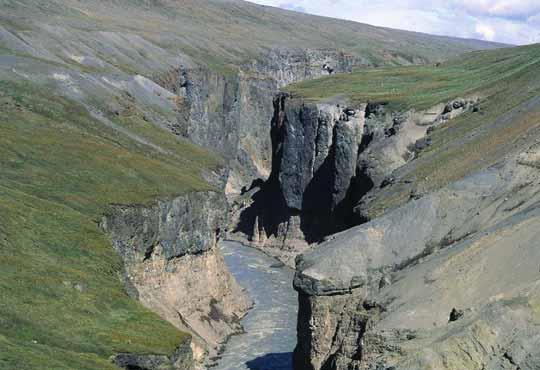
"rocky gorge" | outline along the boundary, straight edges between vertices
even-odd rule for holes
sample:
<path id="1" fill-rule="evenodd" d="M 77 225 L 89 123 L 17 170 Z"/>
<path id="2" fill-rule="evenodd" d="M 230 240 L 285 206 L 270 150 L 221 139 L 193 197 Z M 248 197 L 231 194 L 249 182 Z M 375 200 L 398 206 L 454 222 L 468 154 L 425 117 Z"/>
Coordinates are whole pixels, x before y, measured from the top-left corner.
<path id="1" fill-rule="evenodd" d="M 225 236 L 230 225 L 226 195 L 231 199 L 242 191 L 238 185 L 246 186 L 254 179 L 268 179 L 272 159 L 270 123 L 274 114 L 273 99 L 280 87 L 290 83 L 330 74 L 327 67 L 338 73 L 350 72 L 355 62 L 353 58 L 337 51 L 327 50 L 275 50 L 268 54 L 268 63 L 254 62 L 245 66 L 237 75 L 224 75 L 202 68 L 176 69 L 144 81 L 143 89 L 152 89 L 154 94 L 173 102 L 176 119 L 165 124 L 168 131 L 202 146 L 214 148 L 225 160 L 225 165 L 216 171 L 206 173 L 205 178 L 218 190 L 207 192 L 196 192 L 170 199 L 160 199 L 149 205 L 112 205 L 99 225 L 109 236 L 115 249 L 122 258 L 124 265 L 123 280 L 129 295 L 179 329 L 192 334 L 190 353 L 195 365 L 180 355 L 170 359 L 157 357 L 121 355 L 115 360 L 120 366 L 150 368 L 169 366 L 176 368 L 210 366 L 230 337 L 244 332 L 240 322 L 253 303 L 230 273 L 217 246 L 219 240 Z M 135 97 L 148 93 L 139 91 Z"/>
<path id="2" fill-rule="evenodd" d="M 248 65 L 237 75 L 220 75 L 205 69 L 179 69 L 154 77 L 154 81 L 175 98 L 177 120 L 169 124 L 168 130 L 200 145 L 212 147 L 226 159 L 226 166 L 218 173 L 206 177 L 234 201 L 231 221 L 227 216 L 228 205 L 224 197 L 215 193 L 197 193 L 169 200 L 160 200 L 153 206 L 113 206 L 100 225 L 110 236 L 125 265 L 124 280 L 129 294 L 178 328 L 194 334 L 191 347 L 196 361 L 200 364 L 216 355 L 227 338 L 242 331 L 240 321 L 250 306 L 249 299 L 231 276 L 216 245 L 219 238 L 225 234 L 259 248 L 291 265 L 295 256 L 334 232 L 349 227 L 362 218 L 353 209 L 366 193 L 411 156 L 415 142 L 423 137 L 428 129 L 472 108 L 478 99 L 459 100 L 438 106 L 427 112 L 385 112 L 384 107 L 367 103 L 353 108 L 340 100 L 319 104 L 307 103 L 277 90 L 287 84 L 330 74 L 327 66 L 332 66 L 332 73 L 349 73 L 357 61 L 341 53 L 328 50 L 275 51 L 269 53 L 268 64 L 256 63 Z M 254 195 L 247 208 L 235 208 L 246 195 Z M 254 179 L 258 179 L 262 189 L 247 186 Z M 386 167 L 374 162 L 384 158 Z"/>
<path id="3" fill-rule="evenodd" d="M 2 151 L 0 190 L 0 246 L 3 274 L 0 283 L 0 368 L 108 369 L 285 369 L 308 370 L 377 369 L 533 369 L 538 363 L 536 260 L 538 176 L 536 53 L 517 48 L 516 56 L 478 51 L 442 64 L 442 60 L 470 51 L 497 48 L 497 44 L 397 31 L 263 7 L 236 0 L 174 1 L 24 0 L 0 5 L 0 140 Z M 505 67 L 494 73 L 503 85 L 477 85 L 474 57 Z M 441 150 L 455 150 L 439 161 L 430 161 Z M 450 156 L 471 167 L 448 167 Z M 267 254 L 247 249 L 226 240 L 237 240 Z M 507 76 L 515 77 L 509 66 L 519 66 L 514 86 Z M 502 91 L 519 91 L 520 96 L 498 96 Z M 402 94 L 419 100 L 401 105 Z M 298 294 L 297 329 L 294 297 Z"/>
<path id="4" fill-rule="evenodd" d="M 388 111 L 383 104 L 371 103 L 348 105 L 347 101 L 337 98 L 330 102 L 312 103 L 281 92 L 274 97 L 274 115 L 271 128 L 272 148 L 272 169 L 267 182 L 255 186 L 236 202 L 236 223 L 233 227 L 237 234 L 244 235 L 250 245 L 261 248 L 292 266 L 296 256 L 329 235 L 364 222 L 368 217 L 362 209 L 362 205 L 370 190 L 378 188 L 390 180 L 392 172 L 413 158 L 417 149 L 426 143 L 426 132 L 466 112 L 472 111 L 479 102 L 479 97 L 460 99 L 433 107 L 425 111 Z"/>
<path id="5" fill-rule="evenodd" d="M 250 307 L 249 299 L 231 276 L 216 245 L 220 235 L 244 242 L 298 269 L 293 284 L 299 295 L 298 344 L 294 353 L 294 369 L 339 369 L 422 368 L 437 361 L 452 366 L 505 366 L 497 351 L 464 351 L 473 358 L 467 363 L 452 345 L 426 350 L 425 344 L 448 330 L 442 327 L 459 320 L 469 312 L 457 308 L 473 305 L 465 298 L 458 302 L 441 295 L 437 317 L 408 322 L 393 301 L 408 302 L 414 312 L 428 289 L 414 286 L 420 296 L 401 297 L 399 281 L 417 273 L 415 268 L 446 252 L 448 247 L 496 233 L 534 209 L 535 174 L 524 158 L 535 158 L 534 146 L 523 153 L 434 193 L 412 191 L 408 203 L 371 220 L 371 206 L 381 192 L 397 183 L 400 170 L 414 163 L 416 156 L 431 145 L 430 133 L 465 114 L 478 114 L 483 98 L 477 95 L 454 99 L 423 110 L 393 110 L 384 103 L 353 103 L 339 97 L 317 103 L 277 90 L 287 83 L 329 73 L 323 66 L 344 64 L 348 73 L 352 65 L 332 58 L 327 50 L 322 57 L 314 58 L 314 66 L 307 69 L 305 57 L 298 78 L 290 61 L 279 58 L 281 65 L 259 66 L 258 77 L 218 77 L 202 70 L 177 72 L 177 78 L 167 77 L 168 84 L 157 78 L 158 84 L 180 97 L 177 126 L 172 131 L 204 146 L 214 146 L 226 160 L 225 170 L 209 179 L 229 197 L 231 212 L 224 196 L 209 192 L 159 203 L 158 208 L 117 208 L 101 223 L 126 263 L 126 285 L 135 298 L 179 328 L 194 333 L 192 350 L 199 364 L 217 355 L 229 336 L 243 332 L 239 322 Z M 488 339 L 506 352 L 519 351 L 516 344 L 526 333 L 518 330 L 511 339 L 485 338 L 476 333 L 469 340 L 484 347 Z M 478 330 L 479 323 L 500 307 L 476 297 L 479 311 L 461 331 Z M 535 314 L 509 311 L 507 320 L 520 320 L 525 331 Z M 514 205 L 501 214 L 493 211 L 502 207 L 499 200 L 511 198 Z M 287 76 L 286 80 L 275 80 L 273 76 Z M 505 323 L 496 330 L 510 330 Z M 242 122 L 252 130 L 242 131 Z M 423 338 L 414 348 L 415 338 Z M 468 261 L 461 269 L 470 269 Z M 484 299 L 493 298 L 492 291 Z"/>
<path id="6" fill-rule="evenodd" d="M 233 195 L 240 192 L 239 185 L 246 186 L 254 179 L 268 178 L 271 155 L 269 123 L 274 115 L 272 101 L 279 88 L 287 83 L 329 74 L 323 66 L 331 66 L 335 72 L 350 72 L 354 64 L 352 59 L 340 52 L 328 50 L 305 50 L 283 51 L 275 50 L 268 56 L 268 63 L 253 63 L 235 76 L 225 76 L 203 69 L 178 69 L 154 78 L 157 84 L 175 96 L 177 103 L 177 120 L 168 127 L 175 134 L 183 136 L 200 145 L 214 148 L 226 161 L 225 167 L 216 173 L 206 175 L 208 180 L 220 191 L 193 193 L 170 200 L 158 200 L 154 206 L 112 206 L 109 214 L 104 217 L 101 226 L 110 236 L 117 252 L 122 256 L 125 266 L 124 280 L 129 294 L 178 328 L 194 334 L 191 347 L 195 360 L 200 364 L 216 356 L 229 337 L 242 332 L 240 321 L 252 304 L 227 269 L 216 243 L 225 235 L 230 223 L 228 219 L 228 204 L 224 194 Z"/>
<path id="7" fill-rule="evenodd" d="M 443 132 L 463 115 L 471 122 L 482 120 L 482 106 L 493 107 L 479 94 L 442 103 L 425 110 L 391 111 L 385 103 L 355 103 L 336 98 L 315 103 L 281 92 L 274 99 L 274 116 L 272 120 L 272 171 L 267 181 L 257 184 L 242 197 L 237 231 L 245 233 L 250 244 L 292 265 L 295 258 L 296 272 L 294 286 L 299 295 L 298 342 L 294 355 L 294 368 L 299 370 L 392 369 L 535 369 L 538 365 L 538 320 L 536 307 L 538 278 L 536 253 L 538 194 L 538 98 L 533 94 L 524 96 L 519 104 L 474 130 L 467 137 L 457 136 L 458 146 L 467 146 L 467 140 L 488 143 L 473 164 L 477 169 L 432 191 L 428 185 L 413 187 L 420 181 L 409 178 L 427 158 L 419 157 L 433 146 L 432 132 Z M 493 146 L 492 141 L 504 132 L 507 143 Z M 404 198 L 388 202 L 388 188 Z M 479 165 L 492 150 L 491 164 Z M 422 181 L 439 176 L 433 168 Z M 376 209 L 385 201 L 390 204 L 389 209 Z"/>

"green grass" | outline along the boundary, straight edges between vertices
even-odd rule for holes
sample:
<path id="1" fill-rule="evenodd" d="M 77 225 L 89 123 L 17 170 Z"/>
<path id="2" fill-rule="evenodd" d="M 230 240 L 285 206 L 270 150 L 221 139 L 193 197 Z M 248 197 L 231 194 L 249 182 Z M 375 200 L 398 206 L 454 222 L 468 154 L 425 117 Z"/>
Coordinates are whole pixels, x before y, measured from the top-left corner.
<path id="1" fill-rule="evenodd" d="M 0 369 L 113 369 L 109 357 L 115 353 L 124 352 L 169 354 L 188 337 L 129 298 L 124 292 L 120 277 L 122 264 L 106 236 L 98 227 L 100 217 L 110 203 L 143 204 L 160 197 L 169 197 L 189 191 L 211 189 L 201 177 L 201 169 L 213 169 L 221 163 L 215 156 L 182 140 L 178 140 L 135 115 L 116 121 L 163 148 L 166 154 L 129 139 L 91 117 L 84 108 L 74 102 L 52 94 L 44 88 L 35 85 L 2 81 L 0 85 L 0 285 Z"/>
<path id="2" fill-rule="evenodd" d="M 285 89 L 295 96 L 299 96 L 309 101 L 322 101 L 340 96 L 348 100 L 354 105 L 369 102 L 380 103 L 388 103 L 390 110 L 427 109 L 439 103 L 448 102 L 455 98 L 477 94 L 488 96 L 503 89 L 507 83 L 523 72 L 537 67 L 540 60 L 540 47 L 536 46 L 524 47 L 472 53 L 449 61 L 438 66 L 432 65 L 401 67 L 389 67 L 373 69 L 359 69 L 351 74 L 342 74 L 304 82 L 289 86 Z"/>

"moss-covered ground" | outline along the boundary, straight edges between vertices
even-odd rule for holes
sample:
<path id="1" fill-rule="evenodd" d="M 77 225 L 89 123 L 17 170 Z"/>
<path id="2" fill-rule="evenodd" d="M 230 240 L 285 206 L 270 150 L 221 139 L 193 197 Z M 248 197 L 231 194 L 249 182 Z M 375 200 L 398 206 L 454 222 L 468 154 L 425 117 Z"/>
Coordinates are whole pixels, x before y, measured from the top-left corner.
<path id="1" fill-rule="evenodd" d="M 144 308 L 125 294 L 120 277 L 122 266 L 109 241 L 98 225 L 101 215 L 111 203 L 147 203 L 158 197 L 173 196 L 187 191 L 209 189 L 209 185 L 201 178 L 201 170 L 218 167 L 220 161 L 211 154 L 171 135 L 135 115 L 116 120 L 120 124 L 164 149 L 160 151 L 129 138 L 92 117 L 82 106 L 34 84 L 2 81 L 0 88 L 0 369 L 114 369 L 109 357 L 118 352 L 169 354 L 188 337 Z"/>

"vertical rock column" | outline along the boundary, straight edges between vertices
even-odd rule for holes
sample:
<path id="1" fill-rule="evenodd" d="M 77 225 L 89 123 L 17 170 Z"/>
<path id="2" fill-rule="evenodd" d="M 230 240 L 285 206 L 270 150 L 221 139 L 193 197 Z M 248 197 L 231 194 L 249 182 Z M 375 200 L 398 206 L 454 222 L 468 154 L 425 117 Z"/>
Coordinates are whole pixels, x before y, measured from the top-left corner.
<path id="1" fill-rule="evenodd" d="M 269 178 L 260 191 L 253 196 L 253 204 L 245 210 L 241 216 L 237 230 L 247 235 L 255 246 L 266 249 L 287 262 L 291 262 L 295 255 L 304 250 L 309 244 L 320 241 L 323 237 L 340 228 L 346 223 L 347 211 L 352 210 L 352 206 L 348 207 L 351 184 L 355 181 L 358 153 L 363 136 L 365 119 L 364 115 L 365 107 L 361 105 L 358 109 L 348 108 L 342 103 L 324 104 L 311 104 L 299 99 L 293 99 L 288 94 L 280 93 L 274 98 L 274 115 L 271 128 L 272 150 L 272 170 Z"/>

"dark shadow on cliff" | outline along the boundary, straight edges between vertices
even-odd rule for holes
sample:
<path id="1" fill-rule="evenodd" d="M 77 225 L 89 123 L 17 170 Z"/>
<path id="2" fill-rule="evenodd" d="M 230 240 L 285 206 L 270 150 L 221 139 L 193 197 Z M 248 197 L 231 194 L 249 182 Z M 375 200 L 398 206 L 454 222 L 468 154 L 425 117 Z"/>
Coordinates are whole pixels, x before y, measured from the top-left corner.
<path id="1" fill-rule="evenodd" d="M 247 191 L 259 188 L 252 196 L 252 204 L 241 213 L 239 223 L 234 231 L 243 233 L 249 237 L 254 235 L 254 230 L 263 231 L 266 237 L 285 237 L 292 216 L 300 216 L 300 229 L 308 244 L 319 243 L 327 236 L 368 221 L 354 211 L 361 199 L 373 188 L 374 184 L 365 169 L 357 167 L 351 174 L 347 167 L 352 161 L 356 162 L 358 158 L 347 158 L 337 161 L 335 156 L 339 156 L 338 139 L 338 126 L 333 126 L 331 146 L 328 153 L 301 194 L 301 210 L 289 208 L 284 193 L 291 189 L 282 189 L 282 166 L 288 166 L 282 162 L 286 155 L 284 145 L 288 134 L 287 127 L 289 123 L 285 110 L 286 94 L 280 94 L 274 100 L 274 115 L 271 126 L 272 156 L 272 166 L 269 178 L 266 182 L 258 181 L 253 183 Z M 358 148 L 358 155 L 366 149 L 373 139 L 373 134 L 365 134 Z M 304 179 L 295 182 L 291 185 L 285 180 L 287 186 L 297 186 L 299 192 Z M 316 134 L 315 142 L 319 142 L 319 133 Z M 349 184 L 344 183 L 350 178 Z"/>
<path id="2" fill-rule="evenodd" d="M 251 370 L 293 370 L 293 355 L 290 351 L 289 353 L 273 353 L 262 356 L 250 361 L 246 362 L 246 366 Z"/>
<path id="3" fill-rule="evenodd" d="M 356 172 L 349 185 L 345 198 L 340 203 L 336 204 L 332 213 L 333 217 L 336 221 L 334 224 L 333 233 L 341 232 L 352 227 L 360 225 L 370 221 L 355 210 L 360 202 L 374 187 L 374 183 L 368 173 L 367 169 L 357 162 Z M 374 133 L 364 133 L 358 149 L 358 157 L 367 149 L 374 139 Z M 366 112 L 366 118 L 370 113 L 369 109 L 376 109 L 368 105 Z"/>
<path id="4" fill-rule="evenodd" d="M 304 193 L 303 203 L 302 207 L 303 211 L 302 223 L 301 227 L 309 243 L 319 243 L 327 236 L 367 222 L 368 220 L 353 211 L 362 198 L 373 188 L 374 184 L 366 169 L 357 167 L 354 176 L 346 188 L 347 190 L 343 200 L 334 205 L 335 198 L 342 187 L 337 183 L 339 171 L 336 167 L 336 152 L 337 132 L 335 126 L 332 140 L 333 144 L 325 160 L 316 172 Z M 372 140 L 373 135 L 364 135 L 357 153 L 362 153 Z"/>
<path id="5" fill-rule="evenodd" d="M 285 127 L 287 123 L 287 119 L 285 115 L 279 112 L 284 112 L 284 106 L 287 94 L 280 94 L 273 100 L 274 108 L 274 114 L 271 125 L 272 157 L 272 167 L 269 179 L 263 184 L 258 183 L 254 185 L 261 188 L 252 196 L 253 204 L 241 212 L 239 223 L 234 231 L 242 233 L 249 236 L 253 236 L 256 220 L 259 222 L 258 229 L 263 230 L 268 237 L 272 236 L 277 237 L 279 232 L 278 227 L 289 220 L 291 213 L 280 187 L 279 175 L 281 171 L 281 166 L 283 154 L 283 143 L 286 132 Z"/>
<path id="6" fill-rule="evenodd" d="M 370 221 L 355 211 L 355 208 L 364 197 L 366 195 L 373 189 L 374 184 L 370 176 L 366 173 L 365 169 L 357 169 L 357 173 L 353 178 L 348 189 L 347 194 L 343 201 L 337 204 L 333 213 L 333 219 L 335 220 L 333 233 L 341 232 L 355 226 L 363 224 Z"/>
<path id="7" fill-rule="evenodd" d="M 282 193 L 279 188 L 279 185 L 273 182 L 268 182 L 258 191 L 252 197 L 252 204 L 242 211 L 239 222 L 234 231 L 242 233 L 249 236 L 253 235 L 256 219 L 259 223 L 258 226 L 259 230 L 263 230 L 267 236 L 271 236 L 278 237 L 278 226 L 287 222 L 291 213 L 287 206 Z"/>
<path id="8" fill-rule="evenodd" d="M 239 222 L 235 232 L 241 232 L 247 235 L 253 235 L 256 219 L 258 218 L 258 228 L 265 231 L 266 236 L 279 237 L 279 227 L 287 223 L 292 216 L 301 215 L 301 221 L 300 228 L 308 243 L 318 243 L 335 229 L 335 223 L 330 212 L 332 205 L 333 194 L 332 190 L 334 185 L 333 180 L 335 169 L 334 162 L 335 148 L 331 147 L 330 152 L 323 163 L 316 172 L 302 195 L 302 211 L 289 208 L 281 188 L 279 176 L 281 172 L 282 158 L 283 154 L 281 145 L 284 133 L 282 123 L 281 127 L 274 125 L 272 130 L 273 146 L 273 153 L 272 172 L 267 182 L 263 184 L 258 183 L 254 185 L 261 188 L 252 197 L 253 202 L 251 206 L 242 211 Z"/>
<path id="9" fill-rule="evenodd" d="M 332 231 L 334 222 L 331 216 L 332 196 L 333 180 L 335 169 L 334 163 L 335 149 L 333 145 L 328 155 L 323 163 L 316 172 L 304 192 L 302 205 L 303 215 L 301 222 L 301 228 L 305 236 L 308 243 L 315 243 L 319 242 Z"/>

